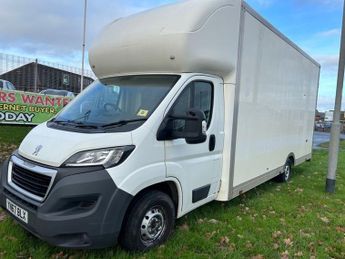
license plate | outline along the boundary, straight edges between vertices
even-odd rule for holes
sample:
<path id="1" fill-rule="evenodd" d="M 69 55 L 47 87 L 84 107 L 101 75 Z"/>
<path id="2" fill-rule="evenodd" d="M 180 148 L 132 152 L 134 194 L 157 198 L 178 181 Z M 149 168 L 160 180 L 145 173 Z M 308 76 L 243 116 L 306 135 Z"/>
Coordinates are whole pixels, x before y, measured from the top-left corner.
<path id="1" fill-rule="evenodd" d="M 17 205 L 15 204 L 11 201 L 7 199 L 6 200 L 6 207 L 9 212 L 19 219 L 27 224 L 28 222 L 28 212 Z"/>

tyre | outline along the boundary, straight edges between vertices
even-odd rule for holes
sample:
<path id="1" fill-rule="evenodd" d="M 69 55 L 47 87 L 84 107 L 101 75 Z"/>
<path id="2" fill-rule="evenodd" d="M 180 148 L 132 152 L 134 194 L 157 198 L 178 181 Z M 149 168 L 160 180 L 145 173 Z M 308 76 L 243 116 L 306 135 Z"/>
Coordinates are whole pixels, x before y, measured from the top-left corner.
<path id="1" fill-rule="evenodd" d="M 145 251 L 161 244 L 167 240 L 173 230 L 175 222 L 175 207 L 170 197 L 165 193 L 158 191 L 150 191 L 134 201 L 127 214 L 122 230 L 119 241 L 120 245 L 125 249 L 129 251 Z"/>
<path id="2" fill-rule="evenodd" d="M 275 179 L 277 182 L 287 182 L 291 179 L 292 171 L 292 163 L 290 159 L 288 160 L 287 160 L 284 166 L 283 171 L 282 173 L 278 175 Z"/>

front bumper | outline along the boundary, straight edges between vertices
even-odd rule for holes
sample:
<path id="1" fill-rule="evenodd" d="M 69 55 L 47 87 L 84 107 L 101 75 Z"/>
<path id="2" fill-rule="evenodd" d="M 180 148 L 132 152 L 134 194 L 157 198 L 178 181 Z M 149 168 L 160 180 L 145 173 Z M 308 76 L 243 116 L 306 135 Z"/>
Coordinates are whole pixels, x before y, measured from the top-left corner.
<path id="1" fill-rule="evenodd" d="M 23 227 L 36 236 L 55 246 L 73 248 L 101 248 L 115 245 L 120 232 L 123 219 L 126 211 L 132 199 L 131 195 L 119 189 L 109 175 L 105 169 L 99 168 L 67 169 L 59 169 L 54 183 L 47 197 L 42 203 L 32 200 L 8 185 L 7 177 L 8 167 L 8 161 L 6 160 L 1 169 L 0 200 L 0 206 L 6 210 L 6 199 L 8 199 L 28 212 L 28 224 L 25 223 L 14 217 L 13 218 Z"/>

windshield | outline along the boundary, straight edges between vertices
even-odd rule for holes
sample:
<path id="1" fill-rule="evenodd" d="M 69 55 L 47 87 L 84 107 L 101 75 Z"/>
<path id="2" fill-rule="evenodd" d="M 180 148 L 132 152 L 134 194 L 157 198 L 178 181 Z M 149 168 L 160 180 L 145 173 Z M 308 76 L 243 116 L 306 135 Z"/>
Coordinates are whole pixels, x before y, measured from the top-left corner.
<path id="1" fill-rule="evenodd" d="M 177 81 L 180 76 L 166 75 L 142 75 L 140 76 L 127 76 L 105 79 L 95 82 L 90 86 L 56 117 L 52 122 L 59 125 L 87 129 L 98 129 L 119 128 L 131 124 L 130 131 L 139 126 L 146 120 L 147 120 Z"/>

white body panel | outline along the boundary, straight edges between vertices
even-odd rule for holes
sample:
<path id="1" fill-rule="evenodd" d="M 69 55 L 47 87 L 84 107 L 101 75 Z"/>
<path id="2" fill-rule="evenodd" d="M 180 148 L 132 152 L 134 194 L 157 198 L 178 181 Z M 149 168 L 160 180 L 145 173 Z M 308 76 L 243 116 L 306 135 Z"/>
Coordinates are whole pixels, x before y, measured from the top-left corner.
<path id="1" fill-rule="evenodd" d="M 100 78 L 125 74 L 162 73 L 199 73 L 219 75 L 227 83 L 236 83 L 236 70 L 239 30 L 239 18 L 241 6 L 241 0 L 190 0 L 154 9 L 122 19 L 117 20 L 107 26 L 90 50 L 89 59 L 94 72 Z"/>
<path id="2" fill-rule="evenodd" d="M 229 192 L 232 188 L 230 169 L 232 163 L 231 158 L 231 153 L 234 148 L 232 144 L 232 133 L 236 125 L 233 124 L 235 112 L 236 89 L 235 84 L 224 84 L 224 113 L 223 111 L 224 117 L 224 141 L 223 158 L 223 162 L 221 178 L 221 187 L 217 199 L 222 200 L 229 200 Z"/>
<path id="3" fill-rule="evenodd" d="M 282 166 L 291 152 L 297 161 L 311 154 L 312 150 L 312 144 L 313 126 L 319 74 L 319 67 L 304 56 L 275 33 L 265 26 L 260 21 L 246 10 L 244 14 L 243 45 L 241 53 L 241 72 L 239 90 L 239 106 L 237 126 L 236 148 L 233 187 L 241 185 Z"/>
<path id="4" fill-rule="evenodd" d="M 91 150 L 117 146 L 132 145 L 131 133 L 122 133 L 112 134 L 111 138 L 108 134 L 90 134 L 64 131 L 48 128 L 45 122 L 32 130 L 22 142 L 19 148 L 19 154 L 33 161 L 34 161 L 51 166 L 58 167 L 62 165 L 65 161 L 73 155 L 81 151 Z M 42 148 L 38 154 L 34 155 L 35 150 L 38 146 L 42 146 Z"/>
<path id="5" fill-rule="evenodd" d="M 196 144 L 188 144 L 185 139 L 178 139 L 170 141 L 166 141 L 165 146 L 165 156 L 167 172 L 167 177 L 173 177 L 179 180 L 183 190 L 183 205 L 184 213 L 188 212 L 212 200 L 217 196 L 220 185 L 220 181 L 221 175 L 224 139 L 224 134 L 223 130 L 224 126 L 223 113 L 224 108 L 223 99 L 223 81 L 215 77 L 197 76 L 190 77 L 177 94 L 171 104 L 173 104 L 188 84 L 194 81 L 207 81 L 213 83 L 214 97 L 214 102 L 211 122 L 207 130 L 207 139 L 204 143 Z M 208 197 L 197 202 L 192 202 L 192 191 L 208 185 L 210 185 Z M 210 136 L 214 134 L 216 141 L 216 145 L 213 151 L 209 151 Z M 166 109 L 165 116 L 171 107 L 171 105 Z"/>

